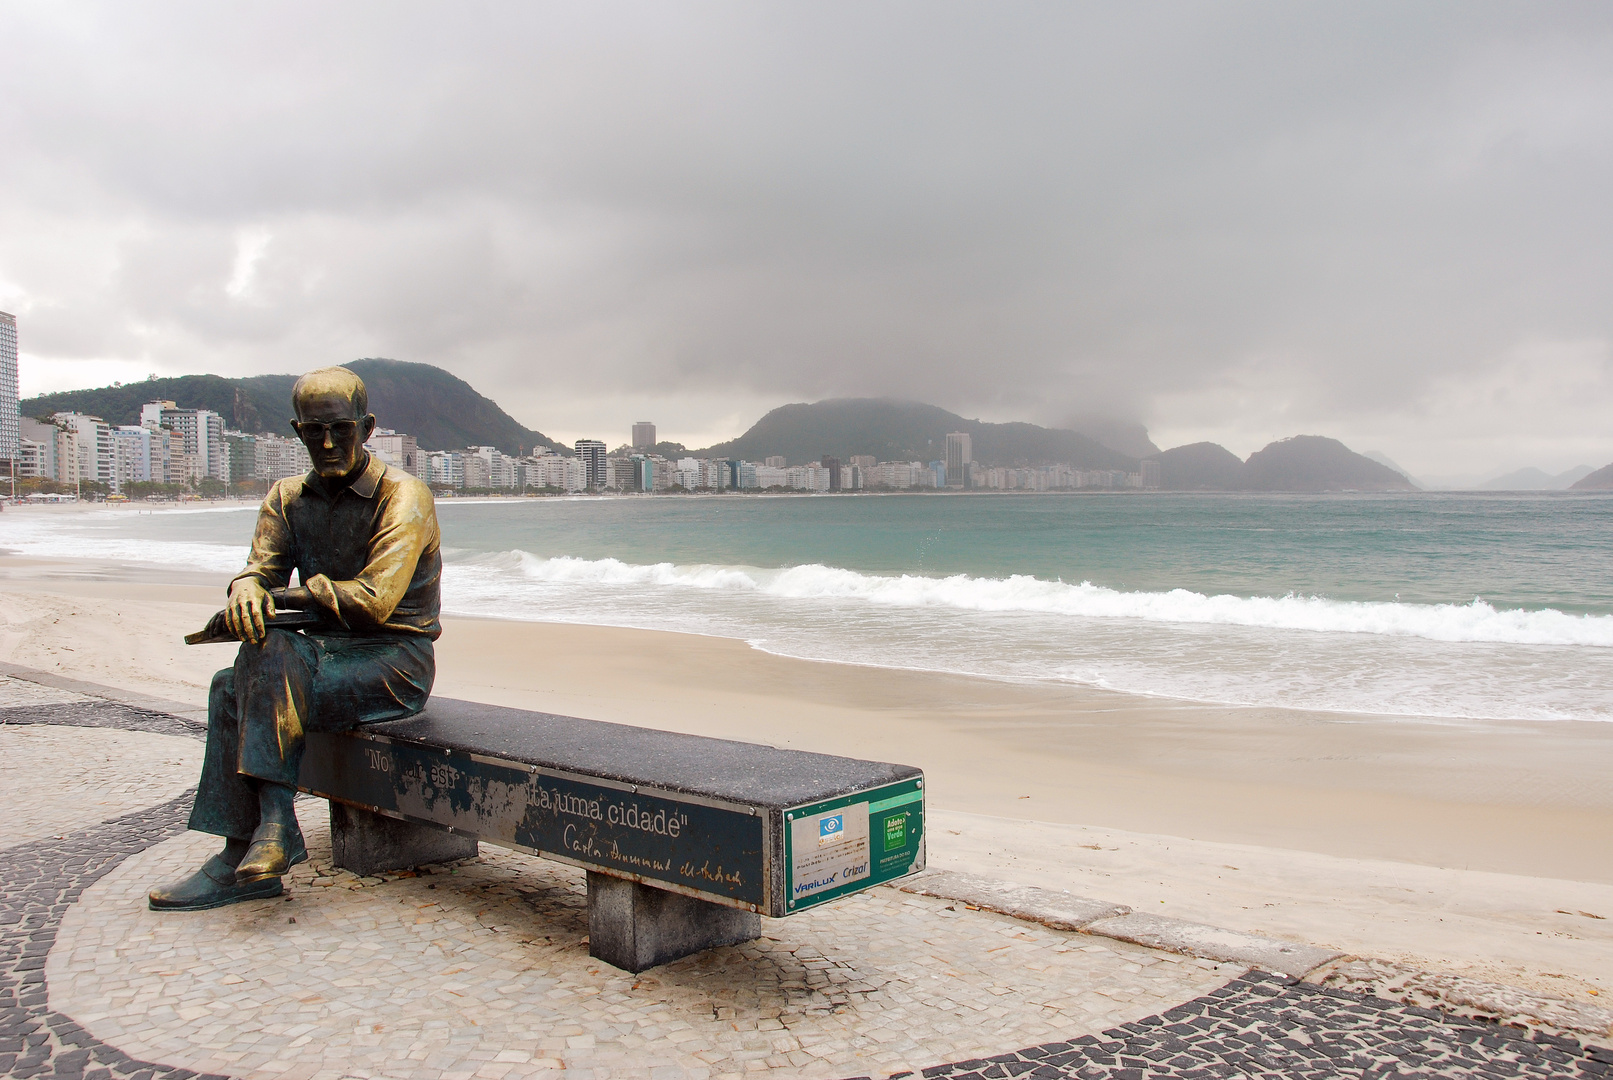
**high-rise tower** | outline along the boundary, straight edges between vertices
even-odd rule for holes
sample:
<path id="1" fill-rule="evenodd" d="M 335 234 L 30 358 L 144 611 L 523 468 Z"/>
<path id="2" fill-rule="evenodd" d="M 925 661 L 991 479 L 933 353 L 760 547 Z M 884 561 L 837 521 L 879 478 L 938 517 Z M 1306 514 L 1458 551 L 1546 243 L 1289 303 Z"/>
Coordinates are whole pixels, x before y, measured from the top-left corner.
<path id="1" fill-rule="evenodd" d="M 656 427 L 653 422 L 645 421 L 633 423 L 632 430 L 632 445 L 635 450 L 647 450 L 653 448 L 656 443 Z"/>
<path id="2" fill-rule="evenodd" d="M 580 439 L 575 442 L 575 453 L 586 469 L 586 486 L 590 489 L 599 489 L 604 487 L 607 479 L 606 470 L 606 446 L 603 441 L 590 439 Z"/>
<path id="3" fill-rule="evenodd" d="M 9 482 L 14 474 L 19 446 L 19 390 L 17 332 L 15 316 L 0 311 L 0 476 Z"/>
<path id="4" fill-rule="evenodd" d="M 967 488 L 969 484 L 969 466 L 972 460 L 971 437 L 969 433 L 949 433 L 946 437 L 945 451 L 946 485 L 950 488 Z"/>

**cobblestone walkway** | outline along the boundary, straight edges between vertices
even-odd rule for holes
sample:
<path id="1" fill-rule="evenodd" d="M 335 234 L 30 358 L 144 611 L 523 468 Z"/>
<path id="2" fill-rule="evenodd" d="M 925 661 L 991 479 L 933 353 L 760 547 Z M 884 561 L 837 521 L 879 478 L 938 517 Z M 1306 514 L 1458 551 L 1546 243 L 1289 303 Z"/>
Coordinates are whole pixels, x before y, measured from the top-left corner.
<path id="1" fill-rule="evenodd" d="M 993 987 L 966 1001 L 962 981 L 924 1003 L 915 988 L 899 1006 L 936 1026 L 902 1057 L 959 1058 L 943 1050 L 971 1032 L 977 1045 L 1026 1045 L 1012 1016 L 1031 1010 L 1068 1040 L 921 1070 L 926 1078 L 1013 1077 L 1149 1080 L 1158 1077 L 1613 1077 L 1613 1054 L 1387 1002 L 1254 973 L 1221 986 L 1178 994 L 1190 1001 L 1117 1026 L 1048 1007 L 1043 983 L 1075 996 L 1105 975 L 1142 1005 L 1149 989 L 1225 978 L 1163 953 L 1104 945 L 937 901 L 874 889 L 859 909 L 812 930 L 799 916 L 780 926 L 789 939 L 755 943 L 762 955 L 694 958 L 633 978 L 586 960 L 580 891 L 565 868 L 550 866 L 555 880 L 535 884 L 530 867 L 504 864 L 521 856 L 489 849 L 481 861 L 434 878 L 353 879 L 315 858 L 293 885 L 294 901 L 223 909 L 230 919 L 256 908 L 277 918 L 253 917 L 283 936 L 306 927 L 305 949 L 333 992 L 322 1010 L 340 1021 L 327 1032 L 308 1028 L 272 1045 L 371 1047 L 389 1052 L 312 1060 L 278 1053 L 199 1071 L 194 1055 L 164 1052 L 145 1062 L 123 1050 L 196 1032 L 182 1014 L 212 1021 L 214 1035 L 230 1026 L 251 1029 L 263 988 L 242 986 L 228 956 L 168 953 L 166 973 L 188 979 L 188 995 L 154 1009 L 166 1017 L 142 1038 L 98 1038 L 108 1014 L 86 1011 L 85 993 L 99 984 L 137 983 L 136 963 L 84 931 L 115 935 L 84 901 L 90 890 L 97 905 L 115 895 L 121 864 L 130 890 L 139 867 L 166 851 L 187 851 L 199 841 L 180 839 L 189 795 L 108 822 L 0 851 L 0 1075 L 186 1080 L 199 1074 L 250 1077 L 472 1076 L 500 1080 L 563 1068 L 581 1080 L 703 1078 L 739 1071 L 827 1077 L 887 1072 L 888 1055 L 835 1053 L 864 1030 L 857 1014 L 869 999 L 900 997 L 899 979 L 875 986 L 864 946 L 855 941 L 837 953 L 836 938 L 866 917 L 919 920 L 903 932 L 970 938 Z M 421 973 L 376 972 L 392 946 L 379 928 L 390 920 L 398 933 L 471 963 L 455 987 L 429 987 L 445 1007 L 454 995 L 481 999 L 468 1023 L 439 1041 L 425 1026 L 388 1031 L 387 979 L 419 980 Z M 110 727 L 195 736 L 190 724 L 103 701 L 0 709 L 0 722 Z M 498 1050 L 465 1030 L 531 1007 L 578 1014 L 575 1034 L 552 1014 L 542 1028 Z M 547 984 L 515 963 L 535 949 L 553 951 Z M 738 986 L 734 976 L 746 969 L 775 975 L 780 986 Z M 1001 941 L 1023 951 L 995 972 L 990 957 Z M 636 1029 L 609 1023 L 659 1000 Z M 120 911 L 125 924 L 150 915 L 124 899 Z M 1128 979 L 1168 967 L 1186 979 Z M 366 937 L 337 957 L 342 932 Z M 768 1000 L 785 1003 L 770 1022 L 760 1014 Z M 146 926 L 177 934 L 184 919 Z M 541 926 L 553 939 L 544 944 L 531 935 Z M 1020 961 L 1040 955 L 1041 972 Z M 1049 981 L 1066 957 L 1074 965 Z M 599 1053 L 613 1039 L 620 1054 Z"/>
<path id="2" fill-rule="evenodd" d="M 0 724 L 0 762 L 12 763 L 6 768 L 4 814 L 0 816 L 0 849 L 54 836 L 60 836 L 176 798 L 193 786 L 201 766 L 202 748 L 194 738 L 101 728 Z M 73 797 L 63 798 L 64 791 L 73 791 Z"/>
<path id="3" fill-rule="evenodd" d="M 925 1069 L 926 1080 L 998 1080 L 1009 1077 L 1138 1080 L 1193 1077 L 1304 1080 L 1450 1078 L 1560 1078 L 1613 1076 L 1613 1050 L 1585 1049 L 1576 1040 L 1528 1034 L 1490 1024 L 1458 1020 L 1430 1010 L 1321 988 L 1255 971 L 1207 995 L 1158 1015 L 1093 1036 L 1037 1046 L 1009 1054 Z"/>

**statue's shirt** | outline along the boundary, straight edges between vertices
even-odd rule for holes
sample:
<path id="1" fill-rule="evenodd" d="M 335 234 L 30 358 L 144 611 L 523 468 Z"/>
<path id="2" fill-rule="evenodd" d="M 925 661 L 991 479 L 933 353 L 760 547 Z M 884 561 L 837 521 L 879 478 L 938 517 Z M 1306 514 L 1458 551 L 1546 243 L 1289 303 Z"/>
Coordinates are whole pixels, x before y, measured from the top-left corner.
<path id="1" fill-rule="evenodd" d="M 260 509 L 247 566 L 236 578 L 254 577 L 266 588 L 287 587 L 292 571 L 343 629 L 362 634 L 392 633 L 440 637 L 440 535 L 430 488 L 417 478 L 372 456 L 359 478 L 332 498 L 326 494 L 315 473 L 280 480 L 273 486 Z"/>

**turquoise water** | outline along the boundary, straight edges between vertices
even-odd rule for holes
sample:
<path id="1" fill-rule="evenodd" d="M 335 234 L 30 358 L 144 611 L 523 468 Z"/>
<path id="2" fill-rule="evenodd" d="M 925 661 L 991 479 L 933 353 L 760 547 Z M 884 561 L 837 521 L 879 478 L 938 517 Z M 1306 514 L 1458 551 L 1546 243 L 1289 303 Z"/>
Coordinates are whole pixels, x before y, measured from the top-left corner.
<path id="1" fill-rule="evenodd" d="M 1395 600 L 1420 603 L 1465 603 L 1479 597 L 1504 606 L 1613 614 L 1613 498 L 1564 496 L 1289 496 L 1164 494 L 1115 496 L 992 495 L 823 498 L 738 498 L 621 500 L 599 505 L 576 501 L 530 506 L 442 504 L 446 544 L 472 551 L 526 550 L 535 554 L 646 563 L 743 565 L 778 568 L 813 563 L 876 574 L 969 575 L 996 579 L 1016 574 L 1147 592 L 1180 588 L 1242 596 L 1321 595 L 1343 600 Z"/>
<path id="2" fill-rule="evenodd" d="M 1613 496 L 1424 494 L 1311 496 L 1133 494 L 1096 496 L 986 495 L 852 497 L 684 497 L 442 501 L 445 606 L 451 611 L 514 618 L 672 629 L 742 638 L 770 651 L 827 660 L 1021 679 L 1048 679 L 1193 700 L 1454 719 L 1613 719 Z M 251 527 L 251 511 L 5 515 L 0 541 L 7 548 L 230 570 L 238 566 Z"/>

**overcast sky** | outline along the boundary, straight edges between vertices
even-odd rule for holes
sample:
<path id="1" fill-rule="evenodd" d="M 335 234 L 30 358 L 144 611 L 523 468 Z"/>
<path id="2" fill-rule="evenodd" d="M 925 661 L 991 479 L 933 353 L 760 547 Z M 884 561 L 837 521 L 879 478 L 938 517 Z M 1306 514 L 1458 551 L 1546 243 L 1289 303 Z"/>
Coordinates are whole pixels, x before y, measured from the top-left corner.
<path id="1" fill-rule="evenodd" d="M 3 4 L 0 16 L 0 307 L 19 315 L 24 394 L 165 374 L 298 371 L 364 355 L 439 363 L 551 436 L 624 441 L 637 418 L 693 446 L 734 435 L 773 405 L 828 396 L 898 395 L 979 417 L 1057 423 L 1091 412 L 1143 421 L 1161 446 L 1212 438 L 1242 455 L 1292 433 L 1330 434 L 1429 477 L 1613 462 L 1613 7 L 1603 3 L 1352 3 L 762 4 Z"/>

